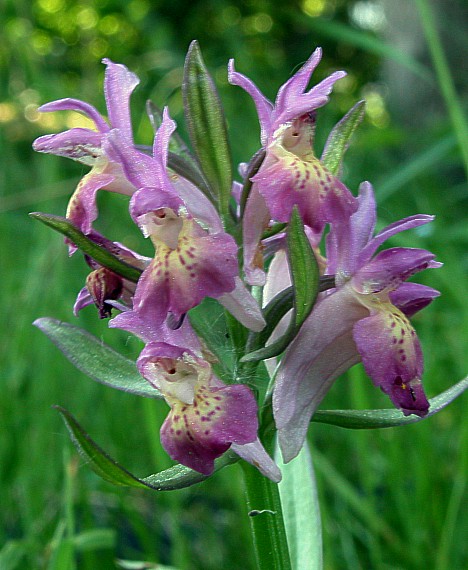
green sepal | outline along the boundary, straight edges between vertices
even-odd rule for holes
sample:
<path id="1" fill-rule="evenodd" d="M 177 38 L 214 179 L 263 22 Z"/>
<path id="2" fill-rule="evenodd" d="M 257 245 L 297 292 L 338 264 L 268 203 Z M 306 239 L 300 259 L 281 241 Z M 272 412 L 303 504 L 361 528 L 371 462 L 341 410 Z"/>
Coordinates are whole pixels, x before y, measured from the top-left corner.
<path id="1" fill-rule="evenodd" d="M 326 169 L 334 175 L 338 175 L 342 164 L 343 157 L 348 147 L 352 135 L 363 119 L 365 111 L 365 101 L 360 101 L 337 123 L 330 133 L 321 158 L 321 161 Z"/>
<path id="2" fill-rule="evenodd" d="M 94 380 L 107 386 L 136 395 L 151 398 L 162 398 L 161 393 L 147 382 L 139 373 L 134 362 L 120 354 L 83 329 L 55 319 L 46 317 L 35 320 L 33 324 L 46 334 L 76 368 Z"/>
<path id="3" fill-rule="evenodd" d="M 429 400 L 430 406 L 427 416 L 421 417 L 415 415 L 405 416 L 400 410 L 394 409 L 366 410 L 320 410 L 316 412 L 311 421 L 330 424 L 341 427 L 351 429 L 370 429 L 396 427 L 419 422 L 437 413 L 444 408 L 465 391 L 468 387 L 468 376 L 439 395 Z"/>
<path id="4" fill-rule="evenodd" d="M 179 464 L 160 472 L 144 478 L 137 477 L 120 465 L 105 452 L 100 446 L 95 443 L 70 412 L 59 406 L 53 406 L 61 415 L 69 431 L 72 440 L 78 451 L 97 475 L 103 479 L 117 486 L 124 486 L 140 488 L 147 488 L 159 491 L 165 491 L 185 488 L 207 479 L 208 477 Z M 215 472 L 228 465 L 237 461 L 239 457 L 232 452 L 228 452 L 215 461 Z"/>
<path id="5" fill-rule="evenodd" d="M 240 362 L 252 362 L 262 360 L 276 356 L 285 350 L 296 335 L 303 323 L 309 315 L 315 303 L 319 289 L 319 272 L 316 258 L 308 239 L 299 213 L 295 205 L 287 231 L 287 251 L 289 268 L 291 276 L 293 296 L 293 313 L 290 324 L 285 334 L 270 345 L 246 354 Z M 275 316 L 274 322 L 286 306 L 287 299 L 286 294 L 281 299 L 281 306 L 278 302 L 278 311 Z M 267 331 L 273 330 L 272 324 L 267 322 Z M 263 333 L 262 340 L 267 335 Z"/>
<path id="6" fill-rule="evenodd" d="M 35 212 L 28 214 L 31 218 L 36 219 L 67 237 L 85 254 L 93 259 L 102 266 L 107 268 L 128 280 L 137 283 L 143 271 L 142 270 L 127 263 L 112 254 L 106 249 L 94 242 L 73 225 L 70 221 L 63 217 L 39 212 Z"/>
<path id="7" fill-rule="evenodd" d="M 225 222 L 229 216 L 229 202 L 231 194 L 232 176 L 231 155 L 227 135 L 227 129 L 223 109 L 214 83 L 203 61 L 198 43 L 194 40 L 189 47 L 185 63 L 182 90 L 184 102 L 185 114 L 191 142 L 203 173 L 216 199 L 221 217 Z"/>

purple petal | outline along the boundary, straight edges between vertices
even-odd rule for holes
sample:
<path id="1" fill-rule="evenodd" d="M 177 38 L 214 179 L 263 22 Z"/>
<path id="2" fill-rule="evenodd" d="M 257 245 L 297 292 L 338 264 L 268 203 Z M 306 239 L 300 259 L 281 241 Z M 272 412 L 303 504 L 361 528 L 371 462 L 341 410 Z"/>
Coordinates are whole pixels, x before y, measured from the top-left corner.
<path id="1" fill-rule="evenodd" d="M 101 144 L 102 146 L 103 135 L 92 130 L 80 128 L 75 128 L 57 134 L 47 135 L 40 137 L 33 142 L 33 149 L 38 152 L 47 153 L 72 159 L 83 163 L 89 166 L 93 166 L 98 158 L 102 155 Z"/>
<path id="2" fill-rule="evenodd" d="M 345 286 L 335 292 L 326 296 L 319 301 L 286 352 L 279 367 L 273 394 L 273 410 L 284 461 L 288 462 L 298 454 L 305 438 L 311 417 L 335 379 L 352 365 L 359 361 L 359 355 L 352 337 L 352 328 L 357 321 L 368 315 L 368 310 L 357 301 L 351 287 Z"/>
<path id="3" fill-rule="evenodd" d="M 162 342 L 181 347 L 186 347 L 193 351 L 199 352 L 201 348 L 198 338 L 192 328 L 188 319 L 185 320 L 181 327 L 175 330 L 168 328 L 165 324 L 156 326 L 147 314 L 140 314 L 133 310 L 127 310 L 114 317 L 109 323 L 109 328 L 119 328 L 135 335 L 146 343 L 155 342 Z"/>
<path id="4" fill-rule="evenodd" d="M 369 242 L 366 247 L 363 248 L 359 256 L 358 265 L 362 265 L 371 259 L 372 256 L 381 244 L 383 243 L 392 236 L 403 231 L 424 225 L 434 220 L 434 216 L 418 214 L 393 223 L 385 228 L 371 240 Z"/>
<path id="5" fill-rule="evenodd" d="M 210 200 L 193 184 L 184 178 L 174 173 L 170 173 L 169 178 L 175 190 L 185 204 L 188 211 L 202 226 L 207 228 L 210 233 L 218 233 L 224 230 L 219 214 Z"/>
<path id="6" fill-rule="evenodd" d="M 78 316 L 79 311 L 88 306 L 93 304 L 94 302 L 87 288 L 85 287 L 80 290 L 77 296 L 73 309 L 74 316 Z"/>
<path id="7" fill-rule="evenodd" d="M 119 163 L 122 167 L 128 180 L 137 188 L 148 187 L 153 187 L 157 185 L 159 181 L 159 169 L 155 160 L 151 157 L 135 149 L 133 142 L 121 136 L 120 131 L 113 129 L 107 137 L 107 144 L 106 153 L 113 162 Z"/>
<path id="8" fill-rule="evenodd" d="M 353 285 L 358 292 L 366 294 L 379 292 L 386 288 L 395 289 L 404 281 L 416 273 L 428 268 L 438 268 L 440 264 L 434 261 L 434 254 L 426 250 L 409 248 L 392 248 L 380 252 L 375 258 L 357 272 L 357 274 L 352 278 Z"/>
<path id="9" fill-rule="evenodd" d="M 403 283 L 394 291 L 390 292 L 390 301 L 408 317 L 410 317 L 431 303 L 433 299 L 440 296 L 440 292 L 428 286 L 409 282 L 411 283 Z"/>
<path id="10" fill-rule="evenodd" d="M 346 72 L 342 71 L 338 71 L 333 73 L 327 78 L 314 87 L 308 93 L 288 93 L 287 101 L 283 106 L 275 105 L 274 119 L 271 126 L 273 132 L 283 124 L 303 115 L 307 114 L 325 105 L 329 100 L 329 96 L 336 81 L 346 76 Z"/>
<path id="11" fill-rule="evenodd" d="M 107 65 L 105 74 L 104 89 L 108 113 L 110 122 L 113 128 L 119 129 L 124 137 L 129 140 L 132 140 L 132 133 L 130 112 L 129 105 L 130 95 L 139 83 L 138 77 L 127 69 L 124 65 L 114 63 L 108 59 L 102 59 L 103 63 Z"/>
<path id="12" fill-rule="evenodd" d="M 406 416 L 412 413 L 422 416 L 427 414 L 429 404 L 422 388 L 420 380 L 423 370 L 423 358 L 419 341 L 413 328 L 402 312 L 388 302 L 388 307 L 379 304 L 379 311 L 372 315 L 357 322 L 354 328 L 353 335 L 367 373 L 375 385 L 380 387 L 391 399 L 395 405 L 403 411 Z"/>
<path id="13" fill-rule="evenodd" d="M 153 155 L 160 165 L 162 176 L 160 179 L 161 183 L 165 182 L 167 161 L 170 137 L 176 129 L 176 123 L 170 117 L 169 112 L 166 106 L 163 111 L 163 118 L 160 126 L 155 136 L 153 146 Z"/>
<path id="14" fill-rule="evenodd" d="M 130 213 L 133 219 L 140 227 L 146 236 L 146 232 L 142 226 L 141 217 L 145 214 L 166 208 L 173 210 L 174 212 L 178 212 L 183 203 L 181 199 L 171 190 L 168 191 L 164 189 L 147 187 L 142 187 L 132 197 L 130 204 Z"/>
<path id="15" fill-rule="evenodd" d="M 263 447 L 258 437 L 254 442 L 242 445 L 236 444 L 231 444 L 231 449 L 244 460 L 250 463 L 254 466 L 265 476 L 275 482 L 280 482 L 282 477 L 280 469 L 267 453 Z"/>
<path id="16" fill-rule="evenodd" d="M 218 300 L 239 322 L 252 331 L 257 332 L 261 331 L 265 327 L 266 323 L 263 317 L 262 312 L 257 302 L 246 287 L 240 277 L 235 276 L 235 281 L 236 285 L 232 292 L 221 295 Z"/>
<path id="17" fill-rule="evenodd" d="M 266 98 L 252 81 L 244 75 L 235 71 L 234 66 L 234 60 L 230 59 L 228 66 L 228 79 L 230 84 L 239 86 L 247 92 L 252 98 L 256 107 L 261 129 L 261 137 L 262 145 L 266 145 L 267 140 L 271 129 L 271 118 L 273 110 L 273 104 Z"/>
<path id="18" fill-rule="evenodd" d="M 265 273 L 263 269 L 263 257 L 261 241 L 263 233 L 268 225 L 270 218 L 269 211 L 264 198 L 253 185 L 246 204 L 243 221 L 244 269 L 247 283 L 251 285 L 264 285 L 265 281 Z"/>
<path id="19" fill-rule="evenodd" d="M 360 253 L 372 237 L 376 220 L 376 207 L 373 189 L 370 183 L 364 182 L 360 185 L 359 194 L 357 199 L 358 206 L 356 211 L 347 219 L 341 222 L 333 223 L 331 230 L 327 236 L 327 256 L 328 264 L 327 273 L 336 274 L 339 282 L 340 277 L 347 278 L 355 273 Z"/>
<path id="20" fill-rule="evenodd" d="M 91 105 L 80 100 L 69 98 L 63 99 L 47 103 L 38 108 L 38 112 L 52 112 L 66 110 L 70 110 L 79 112 L 89 117 L 95 123 L 96 127 L 100 133 L 105 133 L 109 131 L 109 127 L 98 111 Z"/>
<path id="21" fill-rule="evenodd" d="M 84 233 L 86 234 L 90 232 L 92 228 L 92 223 L 97 217 L 96 192 L 105 187 L 114 181 L 114 176 L 102 173 L 98 173 L 91 171 L 82 178 L 70 200 L 67 209 L 66 217 Z"/>
<path id="22" fill-rule="evenodd" d="M 313 72 L 321 60 L 322 54 L 322 50 L 319 46 L 312 54 L 304 65 L 279 89 L 275 103 L 275 109 L 278 114 L 278 109 L 286 108 L 292 94 L 303 94 L 309 82 Z"/>

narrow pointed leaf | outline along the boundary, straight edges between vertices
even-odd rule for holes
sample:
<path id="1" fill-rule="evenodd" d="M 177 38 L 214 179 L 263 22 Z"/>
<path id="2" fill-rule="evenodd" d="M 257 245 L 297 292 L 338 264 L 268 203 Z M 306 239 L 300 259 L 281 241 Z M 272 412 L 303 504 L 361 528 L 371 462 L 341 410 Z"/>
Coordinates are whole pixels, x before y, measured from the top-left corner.
<path id="1" fill-rule="evenodd" d="M 120 354 L 83 329 L 55 319 L 45 317 L 35 320 L 34 325 L 47 335 L 72 363 L 79 370 L 94 380 L 110 387 L 137 395 L 152 398 L 162 398 L 161 393 L 147 382 L 139 373 L 134 362 Z"/>
<path id="2" fill-rule="evenodd" d="M 206 68 L 197 42 L 193 41 L 187 53 L 184 71 L 184 79 L 182 87 L 186 117 L 190 138 L 202 171 L 208 182 L 217 201 L 221 217 L 225 220 L 228 218 L 232 181 L 231 155 L 227 137 L 227 128 L 221 103 L 214 83 Z"/>
<path id="3" fill-rule="evenodd" d="M 316 483 L 310 452 L 306 442 L 299 454 L 293 461 L 283 465 L 279 450 L 276 454 L 276 460 L 282 472 L 282 479 L 279 485 L 279 489 L 291 561 L 292 570 L 321 570 L 323 566 L 322 539 L 321 521 Z"/>
<path id="4" fill-rule="evenodd" d="M 73 225 L 70 221 L 63 217 L 38 212 L 28 214 L 34 219 L 36 219 L 67 237 L 84 253 L 93 259 L 101 265 L 129 280 L 136 283 L 141 275 L 142 270 L 127 263 L 121 260 L 112 254 L 106 249 L 97 244 L 89 238 Z"/>
<path id="5" fill-rule="evenodd" d="M 401 426 L 418 422 L 423 420 L 439 412 L 465 391 L 468 387 L 468 376 L 462 380 L 437 396 L 429 400 L 430 406 L 428 414 L 422 418 L 415 415 L 405 416 L 400 410 L 392 409 L 368 410 L 318 410 L 313 417 L 311 421 L 330 424 L 345 428 L 354 429 L 371 429 Z"/>
<path id="6" fill-rule="evenodd" d="M 319 273 L 317 261 L 304 229 L 301 218 L 295 206 L 288 226 L 287 235 L 287 245 L 289 269 L 291 276 L 293 296 L 293 315 L 286 333 L 270 345 L 247 354 L 242 358 L 240 362 L 252 362 L 269 358 L 276 356 L 285 350 L 296 335 L 305 320 L 309 315 L 315 303 L 319 289 Z M 271 328 L 267 320 L 267 331 Z M 286 299 L 281 298 L 283 304 Z"/>
<path id="7" fill-rule="evenodd" d="M 344 155 L 349 145 L 350 139 L 357 127 L 361 122 L 364 116 L 365 108 L 365 101 L 360 101 L 344 116 L 342 120 L 338 122 L 332 130 L 329 136 L 322 155 L 321 160 L 324 165 L 332 174 L 337 175 L 339 173 Z"/>
<path id="8" fill-rule="evenodd" d="M 161 472 L 144 478 L 138 478 L 116 462 L 97 444 L 93 440 L 81 426 L 70 412 L 59 406 L 54 406 L 60 413 L 69 431 L 72 440 L 78 451 L 89 464 L 95 473 L 105 480 L 115 485 L 142 488 L 148 488 L 160 491 L 173 490 L 187 487 L 207 479 L 208 477 L 181 465 L 177 465 Z M 239 459 L 234 453 L 228 452 L 215 462 L 215 472 Z"/>

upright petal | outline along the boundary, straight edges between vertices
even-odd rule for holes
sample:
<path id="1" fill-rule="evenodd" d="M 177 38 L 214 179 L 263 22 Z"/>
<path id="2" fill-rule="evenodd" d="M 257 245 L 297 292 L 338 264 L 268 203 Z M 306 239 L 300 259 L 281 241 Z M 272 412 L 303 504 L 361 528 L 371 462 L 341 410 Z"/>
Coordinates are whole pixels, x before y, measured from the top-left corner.
<path id="1" fill-rule="evenodd" d="M 274 116 L 270 130 L 275 131 L 279 126 L 300 116 L 320 108 L 328 102 L 328 97 L 331 92 L 335 82 L 346 75 L 346 72 L 340 71 L 335 72 L 305 93 L 305 90 L 313 72 L 320 61 L 322 53 L 320 48 L 317 48 L 299 71 L 279 89 L 275 104 Z"/>
<path id="2" fill-rule="evenodd" d="M 252 98 L 256 107 L 261 129 L 261 137 L 262 145 L 266 145 L 269 134 L 271 130 L 271 118 L 274 106 L 261 92 L 253 82 L 244 75 L 234 70 L 234 60 L 230 59 L 228 67 L 228 79 L 230 84 L 239 86 L 247 92 Z"/>
<path id="3" fill-rule="evenodd" d="M 126 138 L 132 140 L 132 133 L 129 103 L 132 92 L 139 83 L 138 77 L 127 69 L 124 65 L 114 63 L 108 59 L 102 59 L 103 63 L 107 65 L 106 70 L 104 84 L 104 90 L 110 122 L 113 128 L 118 128 Z"/>

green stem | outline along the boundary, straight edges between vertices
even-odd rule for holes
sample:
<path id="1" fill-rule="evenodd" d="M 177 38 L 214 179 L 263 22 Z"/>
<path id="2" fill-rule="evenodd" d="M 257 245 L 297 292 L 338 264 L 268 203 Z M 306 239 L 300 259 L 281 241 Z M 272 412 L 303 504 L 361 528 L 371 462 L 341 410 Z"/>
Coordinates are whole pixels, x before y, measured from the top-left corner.
<path id="1" fill-rule="evenodd" d="M 251 529 L 258 570 L 291 570 L 291 566 L 278 485 L 265 477 L 254 467 L 245 462 L 241 462 L 244 473 L 245 488 L 250 518 Z"/>
<path id="2" fill-rule="evenodd" d="M 428 0 L 416 0 L 423 28 L 431 55 L 441 91 L 446 104 L 462 157 L 467 177 L 468 179 L 468 122 L 465 116 L 455 89 L 450 71 L 443 49 L 431 9 Z"/>

